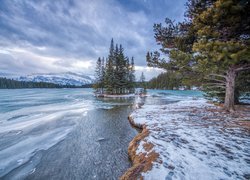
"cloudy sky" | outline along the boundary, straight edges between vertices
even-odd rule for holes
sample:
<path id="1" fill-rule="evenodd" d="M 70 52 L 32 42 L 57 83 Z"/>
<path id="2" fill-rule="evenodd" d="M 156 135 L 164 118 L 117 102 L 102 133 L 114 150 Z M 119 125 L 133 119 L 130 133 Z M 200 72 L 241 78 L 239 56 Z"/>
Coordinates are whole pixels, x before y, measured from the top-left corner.
<path id="1" fill-rule="evenodd" d="M 58 0 L 54 1 L 48 0 L 0 0 L 0 74 L 9 74 L 22 75 L 35 73 L 68 72 L 78 72 L 86 74 L 93 74 L 96 60 L 100 56 L 107 56 L 111 38 L 113 37 L 115 42 L 123 45 L 125 49 L 125 54 L 130 57 L 134 56 L 136 65 L 137 75 L 144 71 L 148 80 L 160 71 L 146 67 L 145 55 L 147 51 L 158 49 L 153 36 L 153 24 L 163 22 L 166 16 L 180 22 L 183 18 L 185 0 Z"/>

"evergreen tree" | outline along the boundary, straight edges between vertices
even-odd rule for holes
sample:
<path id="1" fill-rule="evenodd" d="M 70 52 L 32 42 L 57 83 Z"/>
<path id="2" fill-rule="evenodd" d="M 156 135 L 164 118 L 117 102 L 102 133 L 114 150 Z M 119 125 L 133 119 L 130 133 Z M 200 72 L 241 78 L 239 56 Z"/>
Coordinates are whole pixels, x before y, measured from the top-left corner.
<path id="1" fill-rule="evenodd" d="M 224 108 L 227 110 L 234 110 L 235 94 L 235 81 L 236 77 L 239 72 L 250 68 L 250 59 L 249 36 L 246 40 L 244 36 L 249 35 L 249 18 L 246 17 L 249 12 L 249 3 L 241 1 L 231 0 L 221 0 L 215 2 L 213 5 L 198 15 L 194 17 L 193 24 L 194 22 L 194 27 L 197 31 L 197 40 L 193 46 L 193 51 L 199 53 L 197 56 L 198 67 L 208 74 L 212 76 L 218 87 L 225 88 L 225 97 Z M 224 79 L 224 82 L 219 82 L 218 77 Z"/>
<path id="2" fill-rule="evenodd" d="M 132 56 L 131 61 L 131 63 L 129 67 L 129 76 L 128 80 L 129 86 L 129 93 L 134 93 L 135 85 L 135 81 L 136 81 L 135 77 L 134 73 L 135 74 L 134 59 Z"/>
<path id="3" fill-rule="evenodd" d="M 145 92 L 146 90 L 145 77 L 143 72 L 142 71 L 140 78 L 141 87 L 144 89 Z"/>
<path id="4" fill-rule="evenodd" d="M 119 49 L 118 51 L 118 46 L 116 43 L 113 54 L 114 55 L 113 60 L 113 93 L 116 94 L 118 93 L 117 90 L 119 86 L 119 80 L 118 76 L 119 70 L 119 61 L 118 57 Z"/>
<path id="5" fill-rule="evenodd" d="M 99 92 L 102 85 L 102 62 L 100 57 L 99 57 L 96 64 L 95 77 L 95 84 L 94 88 L 98 91 L 96 92 Z"/>
<path id="6" fill-rule="evenodd" d="M 220 96 L 225 91 L 224 104 L 225 110 L 234 110 L 235 79 L 238 72 L 245 70 L 250 68 L 249 59 L 249 20 L 249 4 L 247 1 L 225 0 L 219 0 L 215 1 L 211 0 L 189 0 L 188 5 L 188 9 L 186 15 L 188 19 L 182 23 L 175 24 L 169 19 L 165 19 L 166 26 L 165 27 L 160 24 L 154 25 L 155 36 L 156 40 L 162 47 L 161 52 L 168 55 L 170 59 L 168 60 L 161 58 L 159 52 L 147 53 L 147 61 L 149 66 L 160 67 L 168 70 L 177 71 L 189 80 L 196 79 L 196 81 L 201 81 L 206 82 L 206 87 L 211 96 Z"/>
<path id="7" fill-rule="evenodd" d="M 115 60 L 114 45 L 113 39 L 112 38 L 109 51 L 109 55 L 107 61 L 106 61 L 105 78 L 105 86 L 107 93 L 112 94 L 114 93 L 114 86 L 115 84 L 114 79 L 115 81 L 114 72 L 114 64 Z"/>
<path id="8" fill-rule="evenodd" d="M 112 60 L 109 57 L 106 62 L 105 75 L 105 86 L 104 86 L 106 89 L 107 93 L 112 94 L 113 94 L 114 79 L 113 64 Z"/>
<path id="9" fill-rule="evenodd" d="M 120 63 L 119 64 L 119 82 L 120 92 L 118 93 L 122 94 L 126 93 L 127 85 L 127 65 L 128 61 L 126 57 L 124 55 L 122 45 L 120 45 L 119 48 L 118 58 Z"/>
<path id="10" fill-rule="evenodd" d="M 125 79 L 124 77 L 125 83 L 125 93 L 129 93 L 129 80 L 130 66 L 130 61 L 128 57 L 126 57 L 125 60 Z"/>
<path id="11" fill-rule="evenodd" d="M 103 93 L 105 84 L 105 59 L 103 56 L 101 63 L 101 84 L 100 82 L 101 89 L 101 93 Z"/>

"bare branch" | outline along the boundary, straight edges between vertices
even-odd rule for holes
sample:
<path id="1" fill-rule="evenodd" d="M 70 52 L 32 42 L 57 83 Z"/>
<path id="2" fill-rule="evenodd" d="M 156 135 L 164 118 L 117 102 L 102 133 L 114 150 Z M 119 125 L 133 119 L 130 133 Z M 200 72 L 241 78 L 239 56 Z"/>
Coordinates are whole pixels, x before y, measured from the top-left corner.
<path id="1" fill-rule="evenodd" d="M 215 85 L 226 86 L 226 83 L 207 83 L 205 84 L 211 85 Z"/>
<path id="2" fill-rule="evenodd" d="M 211 89 L 215 88 L 219 88 L 226 89 L 226 87 L 225 86 L 216 85 L 212 86 L 206 86 Z"/>
<path id="3" fill-rule="evenodd" d="M 210 91 L 213 93 L 217 93 L 220 94 L 221 93 L 225 93 L 225 90 L 222 90 L 218 91 L 211 88 L 210 87 Z"/>
<path id="4" fill-rule="evenodd" d="M 242 71 L 250 69 L 250 64 L 247 64 L 247 65 L 240 67 L 236 69 L 236 72 Z"/>
<path id="5" fill-rule="evenodd" d="M 212 73 L 212 74 L 207 75 L 210 76 L 214 76 L 221 77 L 226 79 L 226 76 L 220 74 L 216 74 Z"/>
<path id="6" fill-rule="evenodd" d="M 210 78 L 205 78 L 206 80 L 210 80 L 218 82 L 225 84 L 226 84 L 226 82 L 222 80 L 216 79 L 213 78 L 213 80 L 210 76 Z"/>

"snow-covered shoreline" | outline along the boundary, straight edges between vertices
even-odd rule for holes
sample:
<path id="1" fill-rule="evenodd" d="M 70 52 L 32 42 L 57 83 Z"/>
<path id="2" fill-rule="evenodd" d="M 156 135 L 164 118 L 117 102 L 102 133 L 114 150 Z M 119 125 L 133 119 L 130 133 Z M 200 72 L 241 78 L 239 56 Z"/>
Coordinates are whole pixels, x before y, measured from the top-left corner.
<path id="1" fill-rule="evenodd" d="M 149 179 L 210 179 L 225 179 L 250 178 L 250 159 L 249 161 L 250 152 L 249 129 L 245 130 L 239 122 L 245 119 L 249 119 L 249 113 L 244 117 L 228 114 L 212 104 L 207 103 L 205 99 L 199 98 L 197 99 L 189 99 L 170 104 L 162 105 L 153 105 L 145 104 L 140 108 L 135 110 L 129 117 L 130 122 L 133 126 L 144 129 L 131 142 L 128 149 L 133 165 L 120 179 L 140 178 Z"/>

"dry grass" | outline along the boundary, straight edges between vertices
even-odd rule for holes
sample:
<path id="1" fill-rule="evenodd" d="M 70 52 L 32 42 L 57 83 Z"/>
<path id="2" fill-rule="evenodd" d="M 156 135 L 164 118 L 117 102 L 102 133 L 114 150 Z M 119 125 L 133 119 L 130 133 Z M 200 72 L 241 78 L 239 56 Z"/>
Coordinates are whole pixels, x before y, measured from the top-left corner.
<path id="1" fill-rule="evenodd" d="M 136 151 L 140 143 L 143 139 L 149 135 L 149 132 L 145 125 L 143 127 L 142 132 L 137 135 L 130 143 L 128 149 L 128 153 L 131 160 L 133 164 L 133 166 L 126 171 L 120 178 L 120 180 L 132 180 L 143 179 L 143 177 L 141 175 L 142 172 L 146 172 L 152 169 L 153 162 L 157 161 L 159 154 L 154 151 L 151 151 L 154 145 L 151 143 L 146 142 L 146 143 L 143 144 L 144 150 L 150 153 L 144 153 L 136 154 Z M 129 120 L 132 125 L 137 128 L 142 128 L 140 127 L 133 123 L 134 122 L 130 116 L 129 119 Z"/>
<path id="2" fill-rule="evenodd" d="M 144 147 L 145 151 L 149 152 L 153 147 L 154 145 L 151 143 L 147 143 L 149 142 L 143 144 L 143 149 Z"/>

